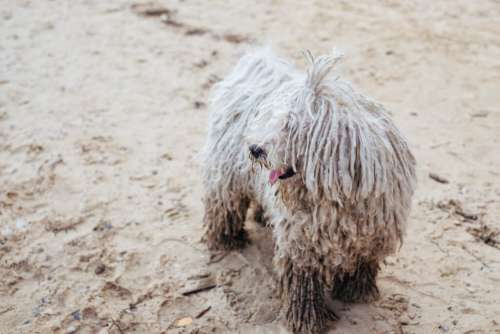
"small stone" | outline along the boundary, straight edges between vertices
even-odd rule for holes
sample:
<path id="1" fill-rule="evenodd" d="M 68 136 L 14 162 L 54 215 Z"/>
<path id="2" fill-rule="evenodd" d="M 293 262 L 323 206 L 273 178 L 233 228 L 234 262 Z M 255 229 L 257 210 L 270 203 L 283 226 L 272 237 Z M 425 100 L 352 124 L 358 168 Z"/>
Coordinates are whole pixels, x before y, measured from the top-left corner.
<path id="1" fill-rule="evenodd" d="M 98 275 L 102 274 L 104 273 L 106 268 L 104 264 L 99 264 L 95 269 L 95 274 Z"/>
<path id="2" fill-rule="evenodd" d="M 179 327 L 184 327 L 190 325 L 192 322 L 193 321 L 191 317 L 184 317 L 186 318 L 182 318 L 176 321 L 176 326 Z"/>
<path id="3" fill-rule="evenodd" d="M 194 104 L 195 108 L 198 109 L 199 109 L 206 106 L 207 105 L 203 102 L 199 101 L 195 101 Z"/>
<path id="4" fill-rule="evenodd" d="M 449 330 L 447 326 L 443 325 L 439 325 L 438 328 L 439 329 L 444 332 L 448 332 L 448 330 Z"/>
<path id="5" fill-rule="evenodd" d="M 81 319 L 80 310 L 77 310 L 71 313 L 71 314 L 74 320 L 80 321 Z"/>
<path id="6" fill-rule="evenodd" d="M 161 158 L 166 160 L 169 161 L 173 160 L 172 156 L 168 153 L 164 153 L 161 157 Z"/>

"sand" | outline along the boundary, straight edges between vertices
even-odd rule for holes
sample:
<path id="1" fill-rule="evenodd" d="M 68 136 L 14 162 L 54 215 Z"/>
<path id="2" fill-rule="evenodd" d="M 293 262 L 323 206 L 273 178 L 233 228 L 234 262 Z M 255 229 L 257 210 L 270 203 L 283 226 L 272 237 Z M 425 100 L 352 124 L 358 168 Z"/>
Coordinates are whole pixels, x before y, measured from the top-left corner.
<path id="1" fill-rule="evenodd" d="M 351 305 L 334 302 L 332 306 L 341 319 L 331 324 L 329 333 L 500 333 L 500 219 L 500 3 L 496 1 L 334 1 L 290 2 L 160 1 L 167 11 L 147 12 L 134 1 L 64 0 L 45 1 L 7 0 L 0 7 L 0 274 L 0 333 L 287 333 L 280 316 L 271 260 L 273 247 L 268 230 L 248 221 L 252 244 L 242 251 L 211 256 L 200 241 L 202 213 L 200 171 L 196 156 L 205 139 L 209 88 L 229 71 L 240 55 L 254 43 L 272 43 L 277 52 L 302 64 L 300 50 L 309 49 L 316 54 L 338 47 L 347 55 L 339 71 L 361 91 L 385 104 L 393 113 L 395 121 L 409 139 L 418 160 L 419 183 L 405 243 L 400 252 L 386 261 L 379 279 L 382 299 L 370 305 Z M 431 172 L 449 181 L 443 184 L 428 177 Z M 183 296 L 198 285 L 209 289 Z"/>

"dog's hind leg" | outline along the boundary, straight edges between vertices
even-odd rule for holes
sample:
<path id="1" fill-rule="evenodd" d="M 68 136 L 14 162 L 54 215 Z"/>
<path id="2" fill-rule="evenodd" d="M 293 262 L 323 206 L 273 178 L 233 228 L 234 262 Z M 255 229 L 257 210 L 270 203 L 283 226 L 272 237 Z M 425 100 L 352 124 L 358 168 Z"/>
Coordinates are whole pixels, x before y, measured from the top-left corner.
<path id="1" fill-rule="evenodd" d="M 266 217 L 266 213 L 264 209 L 261 204 L 255 203 L 254 202 L 254 206 L 253 217 L 256 223 L 257 223 L 262 226 L 267 226 L 268 218 Z"/>
<path id="2" fill-rule="evenodd" d="M 364 259 L 360 259 L 356 268 L 353 272 L 343 273 L 337 274 L 334 281 L 332 294 L 333 298 L 346 302 L 359 303 L 366 303 L 379 299 L 379 291 L 376 284 L 376 278 L 379 268 L 378 262 L 374 260 L 370 261 Z"/>
<path id="3" fill-rule="evenodd" d="M 203 239 L 207 244 L 209 249 L 214 250 L 227 250 L 241 248 L 245 246 L 248 240 L 247 233 L 244 229 L 244 224 L 249 204 L 248 198 L 241 198 L 228 203 L 214 196 L 206 196 L 204 200 L 205 208 L 204 220 L 205 230 Z"/>
<path id="4" fill-rule="evenodd" d="M 335 313 L 329 309 L 325 302 L 325 287 L 317 268 L 296 268 L 291 261 L 287 261 L 283 268 L 279 268 L 281 272 L 280 277 L 280 289 L 283 306 L 288 326 L 293 333 L 321 333 L 326 327 L 328 321 L 337 319 Z"/>

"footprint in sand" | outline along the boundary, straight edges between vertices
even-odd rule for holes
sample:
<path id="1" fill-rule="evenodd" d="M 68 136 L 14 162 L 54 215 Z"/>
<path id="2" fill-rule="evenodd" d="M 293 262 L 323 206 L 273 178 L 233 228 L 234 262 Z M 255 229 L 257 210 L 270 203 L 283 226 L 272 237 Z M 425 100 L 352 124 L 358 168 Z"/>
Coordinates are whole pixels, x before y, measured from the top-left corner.
<path id="1" fill-rule="evenodd" d="M 115 142 L 113 138 L 109 136 L 94 136 L 89 139 L 83 140 L 77 143 L 81 155 L 86 165 L 115 165 L 125 162 L 127 154 L 129 150 L 124 146 L 122 146 Z"/>

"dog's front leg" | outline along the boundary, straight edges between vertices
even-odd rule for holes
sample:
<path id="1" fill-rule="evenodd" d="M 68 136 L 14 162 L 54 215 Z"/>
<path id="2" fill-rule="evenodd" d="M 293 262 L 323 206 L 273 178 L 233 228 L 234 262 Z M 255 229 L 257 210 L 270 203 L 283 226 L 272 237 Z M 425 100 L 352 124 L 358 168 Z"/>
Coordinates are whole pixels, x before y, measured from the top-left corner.
<path id="1" fill-rule="evenodd" d="M 244 228 L 245 217 L 249 202 L 246 198 L 236 199 L 231 202 L 226 202 L 214 195 L 205 197 L 205 213 L 204 218 L 205 232 L 203 238 L 210 250 L 230 250 L 244 247 L 248 241 L 247 233 Z"/>
<path id="2" fill-rule="evenodd" d="M 337 319 L 335 313 L 328 308 L 324 300 L 325 287 L 317 268 L 310 267 L 306 268 L 299 268 L 290 260 L 282 260 L 279 261 L 283 267 L 279 268 L 280 274 L 280 290 L 282 301 L 282 305 L 285 315 L 288 327 L 294 333 L 321 333 L 325 328 L 328 321 Z"/>

